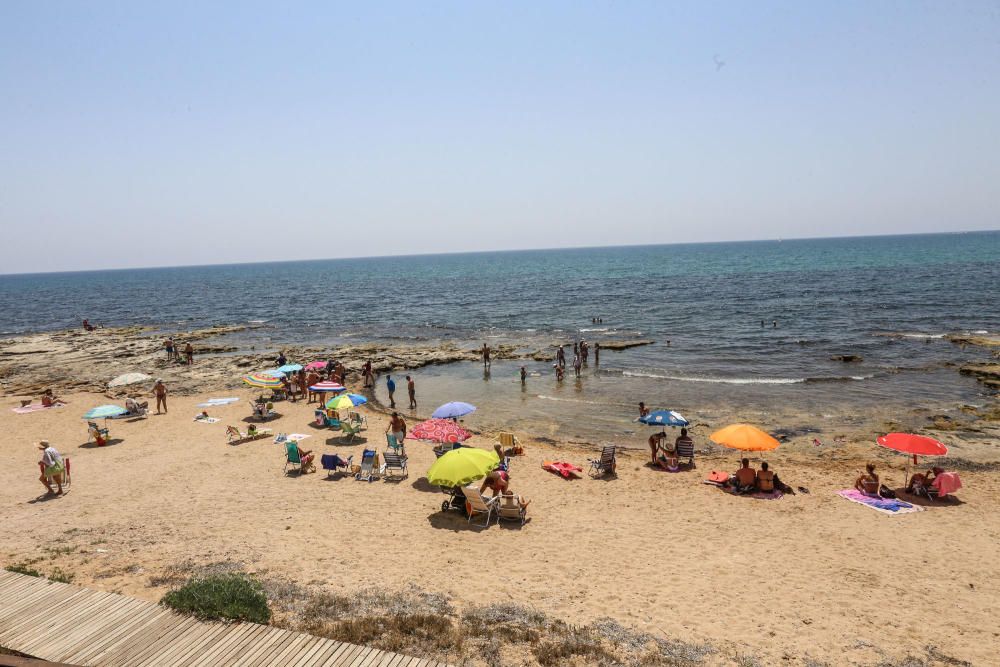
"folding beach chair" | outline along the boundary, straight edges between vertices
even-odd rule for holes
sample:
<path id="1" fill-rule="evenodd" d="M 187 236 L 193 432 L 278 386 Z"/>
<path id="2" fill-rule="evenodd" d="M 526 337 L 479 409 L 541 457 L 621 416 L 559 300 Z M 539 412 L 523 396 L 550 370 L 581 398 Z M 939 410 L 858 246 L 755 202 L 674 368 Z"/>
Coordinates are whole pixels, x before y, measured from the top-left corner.
<path id="1" fill-rule="evenodd" d="M 407 462 L 407 458 L 394 452 L 386 451 L 383 455 L 383 464 L 380 470 L 380 473 L 387 476 L 398 476 L 404 478 L 408 478 Z"/>
<path id="2" fill-rule="evenodd" d="M 466 507 L 469 512 L 469 523 L 477 515 L 486 514 L 486 520 L 483 526 L 488 526 L 491 519 L 496 510 L 499 501 L 498 497 L 485 498 L 477 487 L 473 486 L 468 486 L 463 489 L 467 503 Z"/>
<path id="3" fill-rule="evenodd" d="M 359 433 L 361 428 L 347 421 L 341 421 L 340 424 L 344 437 L 346 437 L 348 442 L 353 441 L 354 437 Z"/>
<path id="4" fill-rule="evenodd" d="M 286 441 L 285 445 L 286 453 L 286 461 L 284 471 L 287 474 L 289 466 L 291 466 L 293 470 L 298 472 L 301 474 L 303 471 L 303 467 L 297 444 L 295 441 Z"/>
<path id="5" fill-rule="evenodd" d="M 101 428 L 94 422 L 88 421 L 88 441 L 94 441 L 98 446 L 102 446 L 106 445 L 109 438 L 109 430 L 106 428 Z"/>
<path id="6" fill-rule="evenodd" d="M 500 432 L 498 435 L 498 440 L 500 445 L 504 452 L 510 455 L 519 455 L 523 454 L 523 448 L 519 441 L 512 433 L 504 432 Z"/>
<path id="7" fill-rule="evenodd" d="M 364 416 L 357 412 L 348 412 L 348 420 L 353 423 L 360 428 L 367 428 L 367 420 Z"/>
<path id="8" fill-rule="evenodd" d="M 519 521 L 520 525 L 524 525 L 526 521 L 526 509 L 522 507 L 517 495 L 503 495 L 499 497 L 499 503 L 497 509 L 497 514 L 498 522 L 503 520 L 512 521 Z"/>
<path id="9" fill-rule="evenodd" d="M 348 457 L 346 460 L 336 454 L 323 454 L 321 458 L 321 464 L 323 469 L 327 471 L 327 479 L 331 478 L 336 472 L 341 471 L 345 472 L 350 469 L 353 459 L 353 455 Z"/>
<path id="10" fill-rule="evenodd" d="M 691 468 L 695 468 L 694 458 L 695 454 L 693 441 L 689 442 L 681 442 L 676 445 L 676 454 L 678 459 L 687 458 L 689 461 L 689 465 Z"/>
<path id="11" fill-rule="evenodd" d="M 616 463 L 616 446 L 612 445 L 603 447 L 600 459 L 588 459 L 591 466 L 591 474 L 594 476 L 601 476 L 615 473 Z"/>
<path id="12" fill-rule="evenodd" d="M 377 475 L 376 471 L 378 463 L 378 453 L 374 450 L 365 449 L 362 456 L 361 469 L 354 477 L 358 480 L 364 480 L 369 482 L 373 481 Z"/>

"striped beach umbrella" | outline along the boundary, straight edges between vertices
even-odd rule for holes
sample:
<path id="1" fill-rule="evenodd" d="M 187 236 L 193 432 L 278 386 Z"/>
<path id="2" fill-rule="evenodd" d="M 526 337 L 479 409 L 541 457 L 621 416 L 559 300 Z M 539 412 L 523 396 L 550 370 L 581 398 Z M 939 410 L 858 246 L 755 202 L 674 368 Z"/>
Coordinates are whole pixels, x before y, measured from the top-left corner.
<path id="1" fill-rule="evenodd" d="M 331 381 L 322 381 L 310 386 L 309 385 L 309 390 L 315 392 L 339 392 L 345 389 L 344 385 Z"/>
<path id="2" fill-rule="evenodd" d="M 244 377 L 243 382 L 251 387 L 260 388 L 268 388 L 273 389 L 282 387 L 281 378 L 263 373 L 254 373 Z"/>

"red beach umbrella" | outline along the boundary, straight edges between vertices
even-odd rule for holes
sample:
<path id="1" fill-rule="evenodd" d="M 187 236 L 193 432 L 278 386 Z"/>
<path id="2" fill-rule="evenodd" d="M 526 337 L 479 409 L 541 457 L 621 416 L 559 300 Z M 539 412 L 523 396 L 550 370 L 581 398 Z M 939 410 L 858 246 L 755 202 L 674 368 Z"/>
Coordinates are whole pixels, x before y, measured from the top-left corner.
<path id="1" fill-rule="evenodd" d="M 899 433 L 891 433 L 875 438 L 878 445 L 913 456 L 913 464 L 917 465 L 919 455 L 928 456 L 945 456 L 948 452 L 947 446 L 940 442 L 930 437 L 913 434 Z M 908 483 L 908 464 L 906 478 L 904 483 Z"/>
<path id="2" fill-rule="evenodd" d="M 458 426 L 454 421 L 447 419 L 430 419 L 415 426 L 407 435 L 407 439 L 424 440 L 442 443 L 453 443 L 462 442 L 471 437 L 471 433 Z"/>
<path id="3" fill-rule="evenodd" d="M 946 445 L 930 437 L 913 434 L 899 433 L 889 433 L 876 439 L 877 444 L 892 450 L 914 455 L 914 464 L 918 455 L 929 456 L 942 456 L 947 455 L 948 449 Z"/>
<path id="4" fill-rule="evenodd" d="M 327 361 L 314 361 L 306 364 L 305 369 L 308 370 L 320 370 L 325 369 L 327 365 Z"/>

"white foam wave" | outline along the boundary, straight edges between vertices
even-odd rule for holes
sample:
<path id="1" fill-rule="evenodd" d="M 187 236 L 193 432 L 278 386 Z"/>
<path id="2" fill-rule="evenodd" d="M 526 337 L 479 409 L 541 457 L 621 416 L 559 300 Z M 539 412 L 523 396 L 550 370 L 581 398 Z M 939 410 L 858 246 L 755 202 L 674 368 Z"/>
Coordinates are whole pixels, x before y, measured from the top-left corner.
<path id="1" fill-rule="evenodd" d="M 908 333 L 903 333 L 899 336 L 904 338 L 925 339 L 939 339 L 944 338 L 947 334 L 943 333 L 939 334 Z"/>
<path id="2" fill-rule="evenodd" d="M 559 402 L 563 402 L 585 404 L 591 405 L 606 406 L 612 405 L 613 404 L 606 401 L 594 401 L 578 399 L 557 397 L 545 395 L 537 395 L 536 397 L 543 400 L 549 400 Z M 616 405 L 627 405 L 623 403 L 619 403 Z"/>
<path id="3" fill-rule="evenodd" d="M 741 385 L 756 384 L 772 384 L 777 385 L 805 383 L 807 378 L 722 378 L 700 377 L 666 375 L 636 371 L 623 371 L 623 376 L 634 377 L 640 377 L 688 382 L 716 383 Z"/>
<path id="4" fill-rule="evenodd" d="M 976 330 L 971 332 L 972 334 L 977 335 L 985 335 L 989 333 L 989 331 L 987 330 Z"/>
<path id="5" fill-rule="evenodd" d="M 582 332 L 607 332 L 611 329 L 607 328 L 581 328 L 577 331 Z"/>
<path id="6" fill-rule="evenodd" d="M 264 319 L 253 319 L 248 321 L 249 324 L 262 324 L 267 322 L 270 320 Z"/>

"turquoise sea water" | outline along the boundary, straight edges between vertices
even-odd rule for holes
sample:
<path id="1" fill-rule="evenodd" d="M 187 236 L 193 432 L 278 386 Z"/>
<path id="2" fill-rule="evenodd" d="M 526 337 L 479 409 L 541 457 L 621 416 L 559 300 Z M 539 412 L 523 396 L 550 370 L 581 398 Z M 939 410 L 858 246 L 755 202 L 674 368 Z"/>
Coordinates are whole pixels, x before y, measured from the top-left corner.
<path id="1" fill-rule="evenodd" d="M 519 364 L 497 362 L 486 379 L 479 365 L 465 364 L 417 371 L 422 401 L 468 399 L 483 404 L 478 419 L 502 423 L 562 415 L 585 430 L 617 424 L 638 400 L 692 411 L 697 405 L 735 403 L 758 409 L 791 401 L 803 409 L 820 410 L 828 402 L 925 404 L 981 401 L 983 389 L 948 365 L 985 356 L 981 350 L 959 348 L 941 338 L 947 332 L 1000 332 L 1000 232 L 488 253 L 70 273 L 0 276 L 0 335 L 78 325 L 83 316 L 104 325 L 151 324 L 174 330 L 217 324 L 256 323 L 240 341 L 264 346 L 292 342 L 331 345 L 374 339 L 416 342 L 511 343 L 533 350 L 559 341 L 652 339 L 655 344 L 617 353 L 604 352 L 599 369 L 591 362 L 580 379 L 556 383 L 549 364 L 529 362 L 529 383 L 523 390 L 516 378 Z M 847 364 L 829 359 L 838 354 L 862 355 L 864 362 Z"/>

